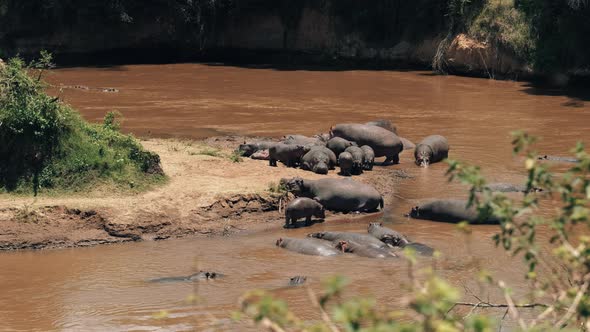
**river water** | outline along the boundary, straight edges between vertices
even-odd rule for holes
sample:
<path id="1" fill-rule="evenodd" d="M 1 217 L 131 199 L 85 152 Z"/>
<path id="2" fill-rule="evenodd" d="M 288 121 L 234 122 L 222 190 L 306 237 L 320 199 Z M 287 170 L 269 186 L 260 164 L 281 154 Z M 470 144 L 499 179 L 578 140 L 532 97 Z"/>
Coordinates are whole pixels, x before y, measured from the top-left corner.
<path id="1" fill-rule="evenodd" d="M 434 133 L 445 135 L 451 143 L 450 157 L 481 165 L 490 180 L 519 182 L 523 180 L 522 160 L 511 155 L 510 131 L 523 129 L 541 137 L 539 152 L 565 156 L 578 140 L 590 142 L 590 95 L 581 91 L 538 89 L 524 83 L 449 76 L 433 76 L 427 72 L 418 72 L 265 68 L 252 68 L 197 64 L 175 64 L 61 69 L 50 72 L 47 78 L 55 87 L 52 92 L 77 108 L 90 121 L 99 121 L 107 111 L 117 110 L 125 115 L 124 130 L 143 136 L 200 138 L 228 134 L 279 136 L 288 133 L 312 134 L 328 130 L 331 124 L 385 118 L 394 120 L 401 135 L 415 141 Z M 367 216 L 315 225 L 306 229 L 270 231 L 244 234 L 229 238 L 186 239 L 38 252 L 0 253 L 0 330 L 144 331 L 157 330 L 258 330 L 245 320 L 231 321 L 231 314 L 238 309 L 238 298 L 248 290 L 265 289 L 287 301 L 303 319 L 318 319 L 304 288 L 283 288 L 292 275 L 307 275 L 312 290 L 322 290 L 321 281 L 332 275 L 344 275 L 351 281 L 345 296 L 373 296 L 383 308 L 402 308 L 409 283 L 407 265 L 401 261 L 384 261 L 350 257 L 325 258 L 300 255 L 276 248 L 273 243 L 280 236 L 299 237 L 318 230 L 344 230 L 365 232 L 367 223 L 377 217 Z M 466 188 L 446 182 L 444 164 L 437 164 L 427 169 L 413 168 L 411 153 L 402 154 L 401 164 L 392 167 L 406 170 L 414 178 L 403 181 L 382 217 L 388 224 L 416 241 L 428 244 L 444 254 L 438 263 L 425 258 L 419 264 L 426 266 L 433 264 L 437 271 L 455 285 L 499 301 L 498 291 L 478 288 L 477 273 L 484 268 L 505 281 L 521 296 L 528 291 L 519 258 L 510 258 L 489 240 L 496 230 L 495 226 L 476 226 L 470 236 L 459 233 L 452 225 L 405 219 L 402 215 L 419 200 L 437 197 L 463 197 Z M 215 270 L 227 274 L 226 278 L 194 285 L 186 283 L 154 284 L 145 281 L 153 278 L 190 274 L 199 269 Z M 192 293 L 198 295 L 196 304 L 185 301 Z M 106 88 L 114 88 L 119 92 L 102 92 Z M 549 206 L 540 213 L 551 213 Z M 501 316 L 504 312 L 489 312 Z"/>

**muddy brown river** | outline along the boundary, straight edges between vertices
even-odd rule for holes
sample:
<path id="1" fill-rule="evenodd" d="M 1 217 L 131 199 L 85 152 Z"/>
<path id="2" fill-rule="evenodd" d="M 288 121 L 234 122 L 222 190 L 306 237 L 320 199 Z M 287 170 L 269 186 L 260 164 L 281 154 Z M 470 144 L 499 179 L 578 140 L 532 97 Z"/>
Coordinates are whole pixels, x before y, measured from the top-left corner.
<path id="1" fill-rule="evenodd" d="M 520 128 L 542 137 L 538 149 L 545 154 L 566 155 L 578 140 L 590 142 L 590 93 L 533 88 L 525 83 L 447 76 L 433 76 L 427 72 L 368 71 L 358 70 L 290 70 L 197 64 L 175 64 L 61 69 L 50 72 L 47 78 L 55 87 L 52 91 L 77 108 L 90 121 L 99 121 L 107 111 L 117 110 L 124 114 L 124 130 L 143 136 L 200 138 L 228 134 L 277 136 L 290 133 L 312 134 L 325 131 L 334 123 L 386 118 L 394 120 L 401 135 L 415 141 L 434 133 L 445 135 L 451 143 L 450 157 L 482 165 L 486 175 L 493 181 L 522 181 L 523 160 L 511 156 L 510 132 Z M 342 230 L 365 232 L 367 223 L 382 216 L 378 215 L 333 220 L 304 229 L 246 233 L 228 238 L 186 239 L 39 252 L 29 251 L 0 254 L 0 330 L 12 331 L 51 330 L 116 331 L 195 330 L 226 331 L 259 330 L 244 320 L 231 320 L 240 296 L 250 289 L 264 289 L 287 301 L 303 319 L 318 319 L 303 288 L 284 288 L 292 275 L 307 275 L 311 289 L 320 292 L 322 280 L 337 274 L 347 276 L 351 283 L 344 296 L 372 296 L 382 308 L 403 308 L 408 282 L 408 269 L 404 261 L 385 261 L 348 256 L 327 258 L 300 255 L 276 248 L 273 243 L 280 236 L 299 237 L 313 231 Z M 446 182 L 444 164 L 437 164 L 425 170 L 413 167 L 411 153 L 404 152 L 400 165 L 390 167 L 406 170 L 413 178 L 401 182 L 382 217 L 386 223 L 416 241 L 425 243 L 439 250 L 444 256 L 435 265 L 436 270 L 455 285 L 502 302 L 495 290 L 479 289 L 477 282 L 477 273 L 484 268 L 513 287 L 517 296 L 528 292 L 519 258 L 511 258 L 495 247 L 490 239 L 496 230 L 495 226 L 475 226 L 470 238 L 456 231 L 453 225 L 405 219 L 402 214 L 421 199 L 465 196 L 464 187 Z M 227 278 L 197 284 L 183 283 L 155 284 L 146 280 L 166 276 L 188 275 L 200 268 L 223 272 Z M 426 266 L 433 264 L 429 258 L 422 258 L 419 264 Z M 192 293 L 197 296 L 197 303 L 186 302 Z M 546 208 L 541 214 L 549 214 L 552 208 Z M 104 92 L 109 87 L 119 92 Z M 504 313 L 489 310 L 500 317 Z"/>

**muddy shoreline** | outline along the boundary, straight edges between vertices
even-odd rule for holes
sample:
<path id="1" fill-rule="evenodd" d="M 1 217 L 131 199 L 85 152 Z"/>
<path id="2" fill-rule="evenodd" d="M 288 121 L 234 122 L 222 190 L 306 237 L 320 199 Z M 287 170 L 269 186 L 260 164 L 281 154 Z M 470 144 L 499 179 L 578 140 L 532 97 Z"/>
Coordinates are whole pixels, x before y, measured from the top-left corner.
<path id="1" fill-rule="evenodd" d="M 283 165 L 270 169 L 267 161 L 244 158 L 242 162 L 234 163 L 227 157 L 239 143 L 248 138 L 235 136 L 223 136 L 200 140 L 156 139 L 142 140 L 143 146 L 161 155 L 162 167 L 171 180 L 162 186 L 140 194 L 113 194 L 103 190 L 72 196 L 43 197 L 35 198 L 0 194 L 0 223 L 2 227 L 0 234 L 0 250 L 45 249 L 69 248 L 138 241 L 154 241 L 192 236 L 205 237 L 227 237 L 240 233 L 282 228 L 284 224 L 284 218 L 278 207 L 285 198 L 282 194 L 272 192 L 268 189 L 285 177 L 299 176 L 315 179 L 323 176 L 298 169 L 288 168 Z M 372 184 L 385 197 L 391 197 L 399 183 L 409 177 L 400 166 L 392 167 L 377 167 L 373 171 L 354 177 L 355 180 Z M 355 218 L 356 215 L 328 214 L 325 222 L 340 219 Z M 326 176 L 338 177 L 335 170 Z"/>

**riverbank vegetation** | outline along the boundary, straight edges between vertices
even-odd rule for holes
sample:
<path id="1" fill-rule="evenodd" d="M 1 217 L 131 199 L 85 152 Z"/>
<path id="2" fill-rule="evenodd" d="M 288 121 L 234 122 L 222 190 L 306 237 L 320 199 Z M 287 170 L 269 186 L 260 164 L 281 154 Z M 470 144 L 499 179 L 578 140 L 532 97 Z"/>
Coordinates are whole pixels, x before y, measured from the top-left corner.
<path id="1" fill-rule="evenodd" d="M 539 161 L 534 146 L 535 138 L 523 132 L 514 133 L 514 154 L 523 157 L 527 175 L 526 186 L 529 193 L 520 200 L 490 191 L 479 167 L 449 160 L 448 178 L 471 186 L 469 203 L 477 208 L 482 217 L 492 214 L 500 220 L 498 232 L 490 241 L 522 260 L 526 267 L 525 280 L 530 284 L 530 292 L 525 299 L 515 298 L 510 286 L 503 281 L 503 276 L 482 270 L 479 275 L 479 283 L 500 290 L 504 300 L 500 303 L 493 303 L 483 294 L 470 294 L 475 298 L 474 302 L 461 302 L 461 291 L 437 275 L 434 266 L 423 269 L 417 267 L 415 255 L 406 250 L 406 259 L 409 265 L 408 292 L 407 304 L 410 310 L 393 311 L 369 298 L 342 299 L 341 295 L 346 286 L 343 278 L 327 280 L 324 293 L 318 297 L 308 288 L 310 301 L 318 311 L 321 321 L 312 323 L 301 320 L 290 312 L 285 302 L 276 299 L 264 292 L 253 292 L 245 295 L 241 302 L 243 312 L 255 321 L 271 331 L 437 331 L 494 331 L 506 324 L 523 331 L 550 331 L 567 330 L 588 331 L 590 327 L 590 238 L 587 234 L 590 218 L 590 157 L 580 143 L 573 151 L 579 162 L 560 176 L 552 172 L 549 165 Z M 543 200 L 550 200 L 557 205 L 553 215 L 540 214 L 537 209 Z M 458 228 L 469 235 L 471 225 L 460 224 Z M 469 312 L 461 315 L 457 309 L 468 306 Z M 545 229 L 549 236 L 537 236 L 540 229 Z M 533 193 L 533 188 L 543 188 L 542 193 Z M 396 279 L 395 285 L 404 283 Z M 498 310 L 495 314 L 488 310 Z"/>
<path id="2" fill-rule="evenodd" d="M 40 60 L 27 64 L 22 59 L 14 58 L 0 66 L 0 191 L 22 193 L 54 191 L 79 192 L 102 186 L 127 190 L 141 190 L 163 180 L 164 176 L 160 164 L 159 156 L 143 149 L 136 139 L 120 132 L 115 113 L 107 113 L 103 124 L 91 124 L 83 120 L 79 114 L 69 106 L 61 102 L 58 97 L 51 97 L 44 92 L 45 84 L 42 80 L 43 71 L 51 66 L 51 56 L 44 52 Z"/>

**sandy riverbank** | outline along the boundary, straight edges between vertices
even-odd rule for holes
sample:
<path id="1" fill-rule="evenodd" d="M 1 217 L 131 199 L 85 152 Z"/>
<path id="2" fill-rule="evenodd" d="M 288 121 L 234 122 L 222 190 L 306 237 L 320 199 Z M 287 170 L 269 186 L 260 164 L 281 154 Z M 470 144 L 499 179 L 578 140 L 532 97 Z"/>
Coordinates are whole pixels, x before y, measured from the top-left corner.
<path id="1" fill-rule="evenodd" d="M 201 141 L 162 139 L 151 139 L 142 141 L 144 147 L 161 155 L 163 169 L 169 177 L 168 183 L 150 191 L 138 194 L 114 194 L 103 190 L 64 197 L 16 197 L 12 195 L 0 195 L 0 250 L 61 248 L 146 240 L 158 240 L 195 235 L 200 236 L 228 236 L 235 233 L 282 227 L 284 222 L 282 214 L 278 210 L 280 195 L 269 191 L 269 185 L 278 183 L 281 178 L 297 176 L 313 179 L 323 177 L 311 172 L 285 167 L 269 168 L 268 162 L 244 158 L 242 162 L 234 163 L 227 157 L 243 137 L 216 137 Z M 402 169 L 397 167 L 379 167 L 353 179 L 373 184 L 385 197 L 390 196 L 399 181 L 406 176 Z M 338 177 L 335 170 L 326 176 Z M 328 215 L 328 220 L 338 216 Z"/>

